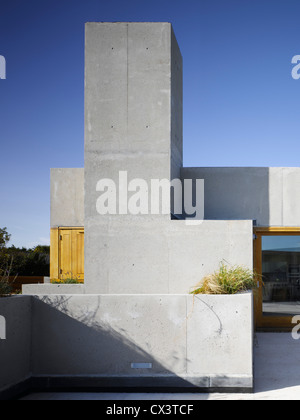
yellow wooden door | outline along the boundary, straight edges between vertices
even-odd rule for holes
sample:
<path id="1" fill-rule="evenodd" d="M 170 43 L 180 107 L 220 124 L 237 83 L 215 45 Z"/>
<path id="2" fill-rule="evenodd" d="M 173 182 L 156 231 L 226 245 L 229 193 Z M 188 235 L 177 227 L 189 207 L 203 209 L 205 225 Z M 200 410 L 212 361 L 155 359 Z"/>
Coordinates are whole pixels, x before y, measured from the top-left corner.
<path id="1" fill-rule="evenodd" d="M 59 279 L 61 280 L 70 278 L 82 281 L 84 280 L 84 228 L 58 228 L 56 229 L 51 229 L 50 265 L 50 275 L 51 279 Z"/>

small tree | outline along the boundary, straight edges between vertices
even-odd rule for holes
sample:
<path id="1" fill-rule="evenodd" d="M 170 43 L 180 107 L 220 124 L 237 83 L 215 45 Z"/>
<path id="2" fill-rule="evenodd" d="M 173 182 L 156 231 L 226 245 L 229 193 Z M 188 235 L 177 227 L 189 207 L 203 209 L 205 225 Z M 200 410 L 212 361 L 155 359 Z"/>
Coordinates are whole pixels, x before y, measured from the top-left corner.
<path id="1" fill-rule="evenodd" d="M 11 235 L 9 233 L 8 235 L 7 229 L 5 226 L 4 228 L 0 228 L 0 249 L 1 249 L 5 248 L 10 239 Z"/>
<path id="2" fill-rule="evenodd" d="M 10 239 L 11 235 L 7 231 L 7 227 L 3 228 L 0 228 L 0 255 L 1 259 L 0 260 L 0 296 L 6 296 L 11 294 L 13 289 L 9 279 L 12 267 L 13 259 L 9 257 L 6 253 L 6 246 Z"/>

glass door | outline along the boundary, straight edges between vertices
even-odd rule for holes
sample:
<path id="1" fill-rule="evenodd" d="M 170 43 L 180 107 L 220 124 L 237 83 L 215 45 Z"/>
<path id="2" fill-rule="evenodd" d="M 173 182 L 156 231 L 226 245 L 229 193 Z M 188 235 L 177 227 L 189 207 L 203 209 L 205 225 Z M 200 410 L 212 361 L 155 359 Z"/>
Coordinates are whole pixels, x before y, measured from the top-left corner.
<path id="1" fill-rule="evenodd" d="M 257 272 L 262 276 L 260 281 L 256 304 L 256 322 L 257 328 L 266 328 L 289 330 L 293 328 L 292 319 L 295 315 L 300 315 L 300 229 L 296 228 L 256 228 L 254 241 L 255 257 L 254 265 Z"/>

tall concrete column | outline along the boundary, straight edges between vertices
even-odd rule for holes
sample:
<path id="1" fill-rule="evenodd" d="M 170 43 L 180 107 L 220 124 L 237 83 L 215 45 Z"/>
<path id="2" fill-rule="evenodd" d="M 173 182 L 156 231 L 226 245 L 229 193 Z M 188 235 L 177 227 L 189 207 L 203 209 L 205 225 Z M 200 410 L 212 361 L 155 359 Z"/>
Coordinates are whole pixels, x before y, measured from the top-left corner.
<path id="1" fill-rule="evenodd" d="M 151 292 L 147 278 L 156 277 L 160 272 L 163 277 L 167 269 L 167 241 L 160 232 L 161 225 L 169 222 L 171 214 L 157 215 L 140 215 L 120 214 L 118 194 L 116 215 L 100 215 L 97 211 L 96 205 L 99 194 L 97 187 L 98 181 L 106 178 L 114 180 L 119 189 L 119 171 L 126 172 L 128 181 L 137 178 L 143 179 L 150 185 L 151 179 L 169 179 L 180 178 L 180 169 L 182 165 L 182 57 L 170 23 L 86 23 L 85 90 L 85 283 L 88 291 L 95 293 L 112 293 L 110 285 L 122 277 L 125 291 L 127 286 L 132 293 Z M 127 213 L 122 204 L 121 213 Z M 162 293 L 166 291 L 162 285 Z"/>

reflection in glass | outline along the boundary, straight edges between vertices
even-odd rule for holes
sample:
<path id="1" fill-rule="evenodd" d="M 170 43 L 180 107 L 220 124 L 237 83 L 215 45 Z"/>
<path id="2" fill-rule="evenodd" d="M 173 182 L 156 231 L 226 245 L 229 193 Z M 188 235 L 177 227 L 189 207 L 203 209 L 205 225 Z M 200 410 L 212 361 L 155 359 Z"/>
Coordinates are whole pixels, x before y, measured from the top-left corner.
<path id="1" fill-rule="evenodd" d="M 284 316 L 288 315 L 293 316 L 300 313 L 300 236 L 262 236 L 262 258 L 263 292 L 263 311 L 264 315 L 273 316 Z"/>

